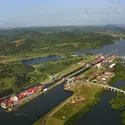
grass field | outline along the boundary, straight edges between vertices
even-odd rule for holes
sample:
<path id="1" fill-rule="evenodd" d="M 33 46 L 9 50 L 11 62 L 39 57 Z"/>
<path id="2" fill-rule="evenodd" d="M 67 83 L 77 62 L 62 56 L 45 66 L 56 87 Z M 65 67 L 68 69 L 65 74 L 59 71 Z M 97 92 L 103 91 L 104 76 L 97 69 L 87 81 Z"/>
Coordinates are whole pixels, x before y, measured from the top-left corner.
<path id="1" fill-rule="evenodd" d="M 33 67 L 37 67 L 34 69 L 37 69 L 37 71 L 43 68 L 47 69 L 44 71 L 47 72 L 48 75 L 60 74 L 62 76 L 80 67 L 80 64 L 77 64 L 81 62 L 86 63 L 96 58 L 98 55 L 91 55 L 93 56 L 88 56 L 85 60 L 84 57 L 79 57 L 71 58 L 63 60 L 56 61 L 52 62 L 54 61 L 47 63 L 41 63 L 33 65 Z"/>
<path id="2" fill-rule="evenodd" d="M 46 124 L 47 125 L 63 125 L 64 120 L 63 122 L 63 120 L 52 117 L 51 117 Z"/>
<path id="3" fill-rule="evenodd" d="M 67 104 L 54 114 L 53 117 L 56 118 L 64 120 L 63 116 L 64 117 L 65 115 L 65 120 L 66 120 L 71 117 L 71 116 L 77 112 L 78 112 L 83 108 L 89 104 L 93 103 L 93 102 L 95 98 L 95 94 L 99 92 L 101 89 L 97 87 L 88 87 L 84 86 L 80 88 L 80 92 L 79 95 L 84 97 L 86 99 L 83 101 L 79 102 L 75 104 L 70 104 L 72 105 Z"/>
<path id="4" fill-rule="evenodd" d="M 18 76 L 22 76 L 24 73 L 29 75 L 29 80 L 24 83 L 26 84 L 23 84 L 23 87 L 26 88 L 38 83 L 43 82 L 43 83 L 50 82 L 50 76 L 52 76 L 56 74 L 60 74 L 60 76 L 62 76 L 80 67 L 80 64 L 77 63 L 82 62 L 84 63 L 90 60 L 91 60 L 97 56 L 95 55 L 91 55 L 93 56 L 88 56 L 88 58 L 84 59 L 84 57 L 75 57 L 65 58 L 61 60 L 48 62 L 44 63 L 41 63 L 35 64 L 31 66 L 24 65 L 23 63 L 19 62 L 10 63 L 4 64 L 0 64 L 0 72 L 1 76 L 4 75 L 4 77 L 1 77 L 0 82 L 4 82 L 3 90 L 1 92 L 6 89 L 13 89 L 13 87 L 15 92 L 16 90 L 14 84 L 17 77 Z"/>
<path id="5" fill-rule="evenodd" d="M 1 86 L 4 90 L 7 89 L 11 88 L 12 85 L 14 80 L 14 77 L 8 77 L 0 79 L 0 81 L 1 81 L 5 84 Z"/>

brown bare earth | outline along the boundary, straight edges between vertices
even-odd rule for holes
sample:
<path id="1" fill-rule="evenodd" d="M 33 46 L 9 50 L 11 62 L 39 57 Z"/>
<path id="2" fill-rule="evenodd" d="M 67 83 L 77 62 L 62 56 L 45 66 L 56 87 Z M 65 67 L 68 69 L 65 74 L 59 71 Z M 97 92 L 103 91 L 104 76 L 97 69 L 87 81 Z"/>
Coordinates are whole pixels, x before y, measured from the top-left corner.
<path id="1" fill-rule="evenodd" d="M 20 45 L 24 42 L 24 39 L 19 40 L 13 41 L 10 43 L 15 43 L 16 45 L 14 46 L 18 47 Z"/>
<path id="2" fill-rule="evenodd" d="M 77 96 L 75 97 L 69 101 L 69 104 L 74 104 L 78 102 L 84 101 L 86 99 L 82 96 Z"/>
<path id="3" fill-rule="evenodd" d="M 118 34 L 113 34 L 110 36 L 117 37 L 120 35 Z"/>

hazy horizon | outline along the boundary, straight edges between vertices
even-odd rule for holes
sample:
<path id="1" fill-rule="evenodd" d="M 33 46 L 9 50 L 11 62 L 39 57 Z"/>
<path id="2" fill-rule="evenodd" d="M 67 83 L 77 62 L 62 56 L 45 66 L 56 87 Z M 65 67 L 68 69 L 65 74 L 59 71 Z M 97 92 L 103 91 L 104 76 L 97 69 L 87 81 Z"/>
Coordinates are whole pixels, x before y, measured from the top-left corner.
<path id="1" fill-rule="evenodd" d="M 118 24 L 125 25 L 124 21 L 125 19 L 124 13 L 125 11 L 124 4 L 125 6 L 125 0 L 106 0 L 102 1 L 98 0 L 90 1 L 92 0 L 84 0 L 86 1 L 80 0 L 65 0 L 61 1 L 57 0 L 51 0 L 53 1 L 47 0 L 44 1 L 40 0 L 35 1 L 33 0 L 23 0 L 19 1 L 15 0 L 11 1 L 7 0 L 5 0 L 1 2 L 0 7 L 0 28 L 13 28 L 38 27 L 42 27 L 63 26 L 78 26 L 95 25 Z"/>
<path id="2" fill-rule="evenodd" d="M 48 26 L 47 25 L 43 26 L 20 26 L 6 27 L 0 27 L 0 30 L 4 29 L 2 30 L 7 29 L 12 29 L 25 28 L 45 28 L 58 27 L 95 27 L 108 26 L 113 26 L 111 25 L 116 26 L 124 26 L 125 28 L 125 24 L 104 24 L 98 25 L 94 24 L 96 25 L 92 24 L 94 25 L 57 25 L 53 26 L 55 25 L 51 26 L 52 25 Z"/>

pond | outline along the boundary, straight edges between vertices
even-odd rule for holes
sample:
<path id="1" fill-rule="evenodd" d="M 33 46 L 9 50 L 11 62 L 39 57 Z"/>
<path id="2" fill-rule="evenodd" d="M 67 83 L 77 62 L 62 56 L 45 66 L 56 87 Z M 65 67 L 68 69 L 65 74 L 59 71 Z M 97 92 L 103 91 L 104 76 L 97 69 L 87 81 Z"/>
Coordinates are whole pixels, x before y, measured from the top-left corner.
<path id="1" fill-rule="evenodd" d="M 60 60 L 62 58 L 59 56 L 49 56 L 47 57 L 43 57 L 31 59 L 27 60 L 23 60 L 22 62 L 26 65 L 32 65 L 38 63 L 42 62 L 40 63 L 45 62 L 53 61 Z"/>

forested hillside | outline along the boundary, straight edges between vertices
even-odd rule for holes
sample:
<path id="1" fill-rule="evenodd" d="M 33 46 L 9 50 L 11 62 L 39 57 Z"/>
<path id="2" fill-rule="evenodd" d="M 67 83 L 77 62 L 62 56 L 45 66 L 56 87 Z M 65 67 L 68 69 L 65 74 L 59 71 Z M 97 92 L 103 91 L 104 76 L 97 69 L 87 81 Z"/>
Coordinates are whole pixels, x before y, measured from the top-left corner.
<path id="1" fill-rule="evenodd" d="M 93 32 L 85 32 L 80 30 L 64 31 L 47 33 L 45 32 L 41 32 L 38 27 L 38 31 L 34 30 L 26 30 L 21 29 L 19 30 L 15 29 L 15 30 L 0 31 L 1 35 L 0 36 L 0 53 L 1 59 L 5 58 L 12 58 L 17 57 L 19 58 L 34 57 L 37 55 L 42 55 L 61 54 L 66 54 L 79 50 L 89 48 L 96 48 L 105 45 L 110 44 L 114 43 L 113 42 L 116 38 L 113 37 L 109 35 Z"/>
<path id="2" fill-rule="evenodd" d="M 114 37 L 106 32 L 105 33 L 101 33 L 98 31 L 104 31 L 104 28 L 102 28 L 84 27 L 84 31 L 82 27 L 57 27 L 53 28 L 47 27 L 49 28 L 24 28 L 18 29 L 0 30 L 0 97 L 7 95 L 11 93 L 16 93 L 23 90 L 25 88 L 32 85 L 40 82 L 49 78 L 50 75 L 53 75 L 70 66 L 74 63 L 76 63 L 83 59 L 81 58 L 83 57 L 74 57 L 70 56 L 75 53 L 74 52 L 85 49 L 90 48 L 97 48 L 108 44 L 112 44 L 117 37 Z M 37 65 L 32 66 L 27 66 L 23 64 L 20 60 L 39 57 L 48 56 L 50 55 L 54 55 L 65 56 L 64 60 Z"/>

